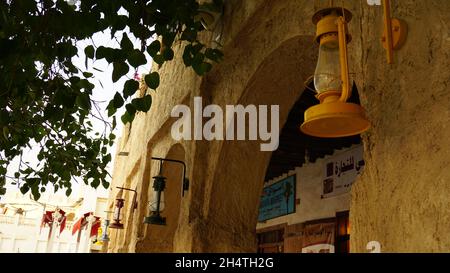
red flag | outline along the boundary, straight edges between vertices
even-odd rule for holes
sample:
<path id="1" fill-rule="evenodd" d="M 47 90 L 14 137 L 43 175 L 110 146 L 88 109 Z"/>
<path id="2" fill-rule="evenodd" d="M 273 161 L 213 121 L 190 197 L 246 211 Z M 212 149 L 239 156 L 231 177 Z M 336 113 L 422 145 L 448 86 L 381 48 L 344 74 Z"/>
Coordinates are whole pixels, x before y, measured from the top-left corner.
<path id="1" fill-rule="evenodd" d="M 78 220 L 77 221 L 73 226 L 72 231 L 72 235 L 74 235 L 77 231 L 81 229 L 82 223 L 82 222 L 84 219 L 83 217 Z"/>
<path id="2" fill-rule="evenodd" d="M 62 233 L 65 228 L 66 223 L 66 219 L 65 212 L 63 210 L 59 209 L 59 213 L 61 214 L 60 219 L 59 217 L 58 221 L 60 225 L 60 234 Z"/>
<path id="3" fill-rule="evenodd" d="M 73 225 L 72 234 L 73 235 L 87 224 L 87 217 L 93 213 L 91 212 L 87 212 L 89 213 L 86 213 Z"/>
<path id="4" fill-rule="evenodd" d="M 90 237 L 97 236 L 98 234 L 98 230 L 100 226 L 101 222 L 100 221 L 100 217 L 95 217 L 95 220 L 91 228 Z"/>
<path id="5" fill-rule="evenodd" d="M 43 217 L 41 223 L 41 227 L 46 226 L 44 225 L 48 224 L 50 225 L 53 221 L 53 211 L 46 211 L 44 215 L 43 213 Z"/>
<path id="6" fill-rule="evenodd" d="M 53 221 L 53 211 L 46 211 L 43 215 L 41 222 L 40 231 L 41 233 L 42 228 L 46 225 L 48 224 L 51 228 L 51 224 Z"/>

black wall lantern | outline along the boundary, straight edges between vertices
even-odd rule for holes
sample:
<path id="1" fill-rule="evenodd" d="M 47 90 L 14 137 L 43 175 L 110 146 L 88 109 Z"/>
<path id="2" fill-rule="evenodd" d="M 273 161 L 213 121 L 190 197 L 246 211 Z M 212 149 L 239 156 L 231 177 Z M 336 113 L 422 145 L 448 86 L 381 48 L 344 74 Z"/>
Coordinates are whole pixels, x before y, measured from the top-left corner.
<path id="1" fill-rule="evenodd" d="M 163 161 L 171 162 L 175 163 L 182 164 L 183 168 L 183 174 L 181 183 L 182 188 L 181 193 L 182 191 L 182 197 L 184 197 L 184 192 L 188 190 L 189 186 L 189 181 L 186 177 L 186 166 L 184 162 L 179 160 L 159 158 L 157 157 L 152 157 L 151 160 L 156 160 L 160 162 L 160 167 L 159 174 L 153 177 L 154 180 L 153 184 L 153 188 L 155 192 L 155 197 L 153 201 L 150 206 L 150 210 L 151 214 L 150 216 L 144 218 L 144 223 L 147 224 L 162 225 L 166 225 L 166 218 L 161 216 L 161 212 L 162 212 L 165 206 L 163 202 L 163 192 L 165 188 L 166 180 L 167 178 L 162 175 L 162 165 Z"/>

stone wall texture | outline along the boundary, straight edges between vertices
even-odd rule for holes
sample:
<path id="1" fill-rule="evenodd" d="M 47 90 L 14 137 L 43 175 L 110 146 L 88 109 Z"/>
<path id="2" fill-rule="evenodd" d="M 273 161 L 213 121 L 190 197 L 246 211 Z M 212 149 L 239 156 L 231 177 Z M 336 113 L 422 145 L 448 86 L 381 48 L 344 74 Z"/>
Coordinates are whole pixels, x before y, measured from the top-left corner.
<path id="1" fill-rule="evenodd" d="M 197 76 L 183 65 L 181 58 L 181 44 L 175 45 L 176 58 L 157 70 L 161 73 L 161 84 L 157 92 L 152 91 L 153 103 L 150 112 L 137 114 L 132 126 L 128 125 L 124 131 L 116 154 L 110 203 L 111 209 L 116 193 L 115 186 L 128 186 L 137 190 L 138 208 L 133 211 L 131 204 L 132 195 L 128 193 L 124 214 L 125 230 L 111 230 L 111 241 L 108 247 L 108 252 L 256 252 L 255 231 L 259 199 L 266 169 L 270 159 L 270 152 L 260 152 L 258 141 L 175 141 L 169 132 L 175 119 L 170 117 L 171 109 L 178 104 L 185 104 L 193 109 L 193 97 L 202 96 L 204 105 L 269 104 L 280 104 L 280 130 L 291 108 L 304 89 L 304 83 L 314 72 L 318 50 L 313 40 L 315 28 L 311 21 L 314 12 L 328 5 L 329 1 L 291 0 L 276 1 L 270 0 L 227 0 L 221 23 L 222 27 L 204 37 L 205 41 L 220 33 L 225 59 L 203 78 Z M 349 45 L 350 69 L 358 88 L 362 106 L 366 109 L 373 128 L 363 135 L 366 165 L 364 173 L 352 188 L 350 212 L 351 230 L 351 252 L 366 252 L 367 241 L 380 241 L 383 252 L 450 251 L 448 228 L 450 221 L 450 129 L 449 124 L 450 112 L 450 2 L 446 0 L 423 1 L 403 0 L 392 2 L 392 15 L 408 22 L 409 32 L 405 46 L 395 53 L 395 64 L 387 64 L 384 50 L 380 42 L 383 25 L 383 11 L 381 6 L 370 6 L 364 1 L 344 1 L 345 7 L 354 14 L 348 28 L 354 38 Z M 150 213 L 148 204 L 152 199 L 152 177 L 158 173 L 159 165 L 149 157 L 175 157 L 186 162 L 190 188 L 185 197 L 176 199 L 178 179 L 170 179 L 172 191 L 168 189 L 168 198 L 172 201 L 164 212 L 168 220 L 168 231 L 161 231 L 156 227 L 142 224 L 143 218 Z M 129 152 L 126 157 L 118 152 Z"/>

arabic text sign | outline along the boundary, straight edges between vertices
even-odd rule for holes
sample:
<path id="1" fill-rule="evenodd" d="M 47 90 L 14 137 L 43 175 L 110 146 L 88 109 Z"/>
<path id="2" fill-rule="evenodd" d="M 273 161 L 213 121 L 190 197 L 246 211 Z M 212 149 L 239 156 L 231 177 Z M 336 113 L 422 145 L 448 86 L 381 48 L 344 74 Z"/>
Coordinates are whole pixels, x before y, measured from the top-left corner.
<path id="1" fill-rule="evenodd" d="M 350 189 L 357 176 L 361 173 L 364 166 L 363 153 L 363 146 L 358 146 L 345 152 L 336 155 L 330 158 L 325 164 L 323 182 L 323 198 L 334 196 L 348 192 Z"/>
<path id="2" fill-rule="evenodd" d="M 334 243 L 335 233 L 335 222 L 323 222 L 325 223 L 310 224 L 305 227 L 304 232 L 303 244 L 302 249 L 302 253 L 334 253 L 335 251 Z"/>
<path id="3" fill-rule="evenodd" d="M 276 183 L 264 188 L 260 203 L 259 214 L 258 221 L 263 221 L 274 218 L 289 214 L 295 212 L 295 187 L 296 181 L 295 176 L 290 176 Z"/>

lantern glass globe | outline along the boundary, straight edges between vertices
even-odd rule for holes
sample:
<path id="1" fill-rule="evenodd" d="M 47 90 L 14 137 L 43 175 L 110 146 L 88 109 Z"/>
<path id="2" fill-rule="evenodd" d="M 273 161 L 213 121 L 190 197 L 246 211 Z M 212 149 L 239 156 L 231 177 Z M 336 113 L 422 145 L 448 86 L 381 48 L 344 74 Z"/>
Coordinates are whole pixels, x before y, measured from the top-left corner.
<path id="1" fill-rule="evenodd" d="M 157 209 L 158 191 L 154 191 L 153 194 L 152 199 L 150 202 L 150 209 L 152 212 L 156 212 L 157 210 Z M 162 191 L 160 197 L 160 205 L 159 210 L 160 212 L 164 211 L 165 205 L 164 195 L 164 191 Z"/>
<path id="2" fill-rule="evenodd" d="M 314 83 L 316 91 L 320 94 L 329 91 L 341 91 L 342 85 L 341 79 L 340 62 L 339 45 L 337 41 L 330 41 L 326 43 L 321 43 L 319 49 L 319 55 L 315 72 L 314 77 Z"/>

